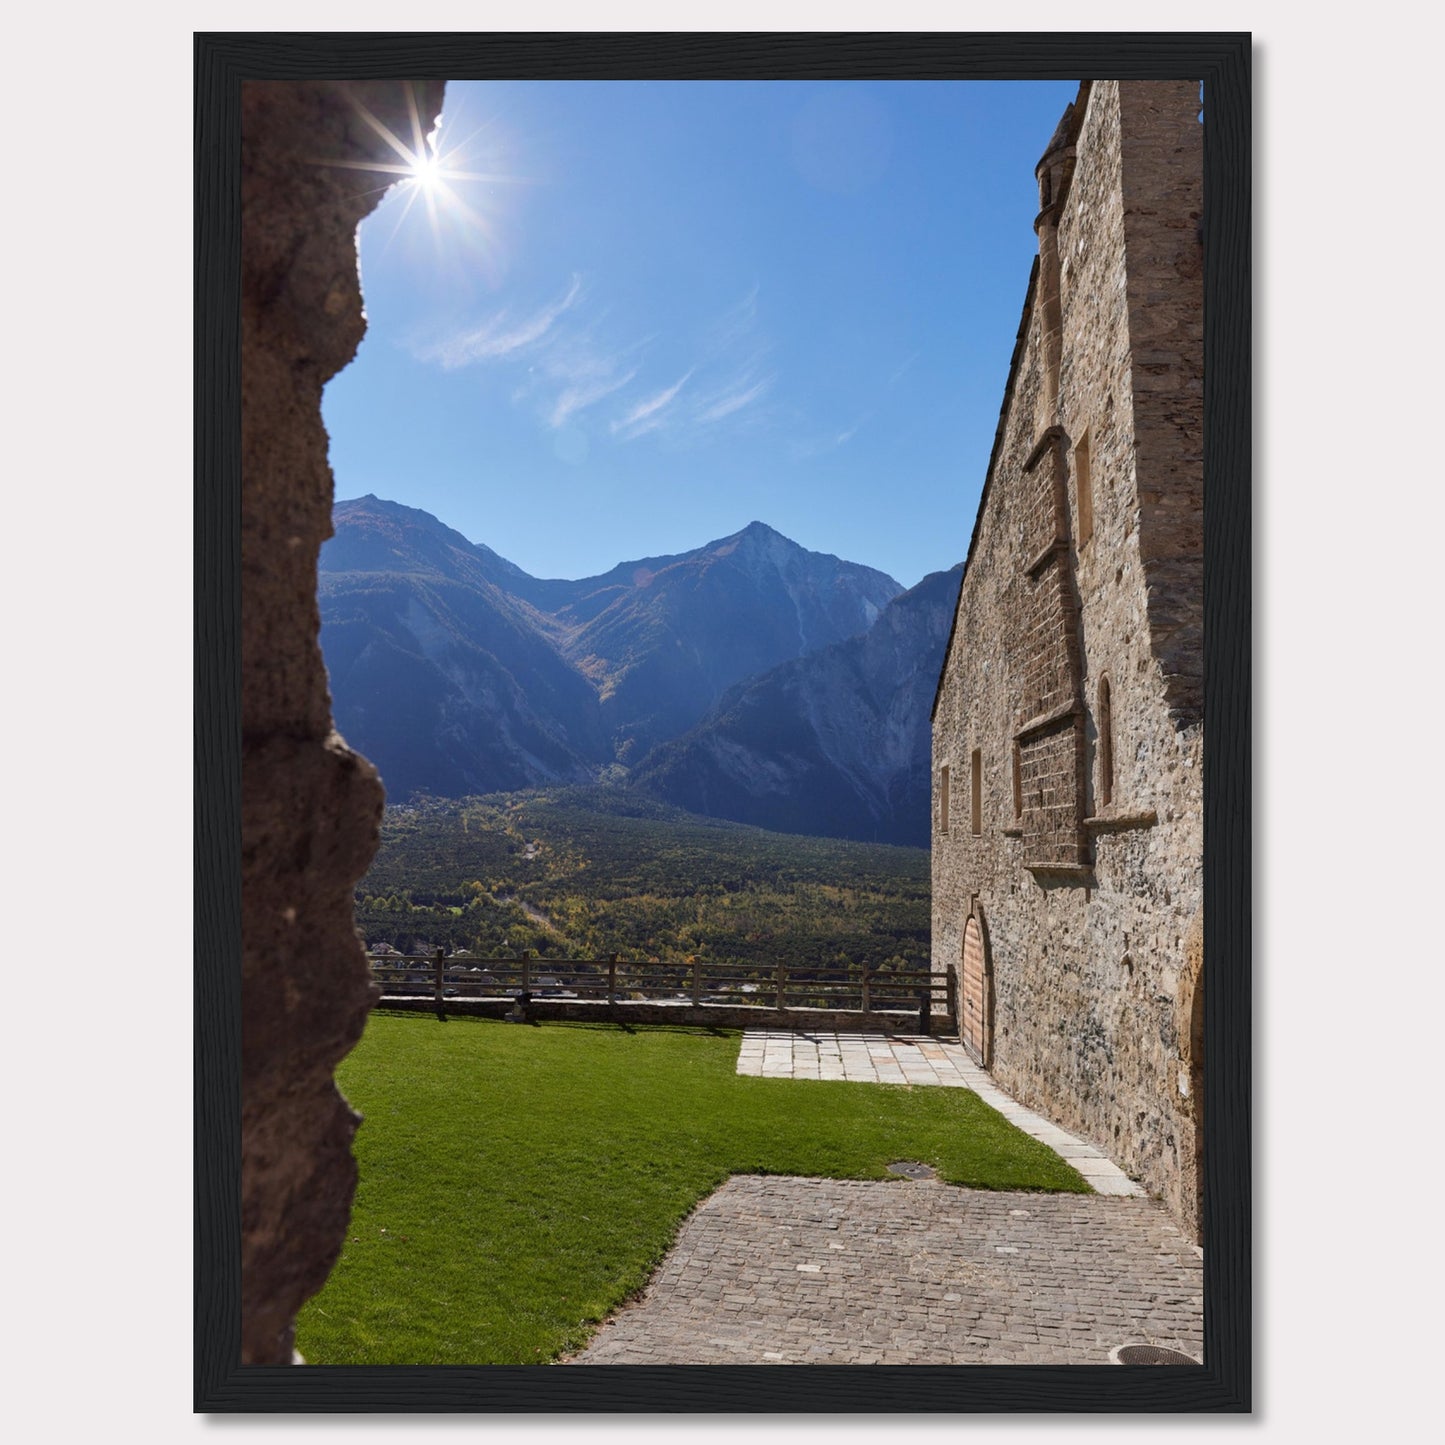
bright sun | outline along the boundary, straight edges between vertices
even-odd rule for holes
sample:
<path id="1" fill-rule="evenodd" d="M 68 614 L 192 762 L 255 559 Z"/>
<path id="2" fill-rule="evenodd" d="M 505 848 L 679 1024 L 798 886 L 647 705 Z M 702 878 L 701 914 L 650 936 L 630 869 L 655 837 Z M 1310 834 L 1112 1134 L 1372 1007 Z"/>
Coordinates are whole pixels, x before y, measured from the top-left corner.
<path id="1" fill-rule="evenodd" d="M 413 95 L 409 89 L 411 145 L 406 143 L 353 96 L 352 104 L 362 119 L 387 145 L 395 157 L 392 161 L 339 159 L 317 160 L 317 164 L 374 172 L 382 182 L 378 189 L 401 182 L 397 189 L 406 197 L 392 234 L 399 230 L 420 197 L 433 234 L 439 237 L 444 220 L 449 220 L 495 246 L 494 225 L 465 200 L 456 183 L 504 183 L 514 179 L 504 174 L 474 172 L 457 168 L 470 146 L 470 140 L 441 149 L 441 117 L 435 118 L 429 135 Z"/>
<path id="2" fill-rule="evenodd" d="M 428 147 L 410 159 L 411 173 L 410 178 L 414 184 L 428 190 L 435 190 L 443 181 L 443 173 L 439 156 Z"/>

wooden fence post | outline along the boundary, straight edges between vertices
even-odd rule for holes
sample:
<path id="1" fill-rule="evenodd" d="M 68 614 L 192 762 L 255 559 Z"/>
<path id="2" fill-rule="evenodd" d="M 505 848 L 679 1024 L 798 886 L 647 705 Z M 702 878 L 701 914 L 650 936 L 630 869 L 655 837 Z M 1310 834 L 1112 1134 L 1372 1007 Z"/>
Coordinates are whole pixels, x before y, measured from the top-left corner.
<path id="1" fill-rule="evenodd" d="M 870 965 L 866 960 L 862 965 L 862 1010 L 865 1014 L 871 1012 Z"/>
<path id="2" fill-rule="evenodd" d="M 521 988 L 523 993 L 530 993 L 531 962 L 532 954 L 531 950 L 524 950 L 520 960 L 522 969 Z"/>
<path id="3" fill-rule="evenodd" d="M 701 961 L 694 956 L 692 967 L 692 1002 L 695 1009 L 701 1006 L 700 992 L 701 974 Z"/>
<path id="4" fill-rule="evenodd" d="M 947 968 L 946 976 L 947 988 L 947 1010 L 951 1033 L 960 1033 L 960 1027 L 958 1005 L 958 982 L 956 969 L 954 965 L 950 963 Z"/>
<path id="5" fill-rule="evenodd" d="M 616 974 L 619 954 L 613 952 L 608 959 L 607 1000 L 609 1008 L 615 1006 L 616 992 Z"/>
<path id="6" fill-rule="evenodd" d="M 439 1021 L 446 1021 L 444 997 L 444 976 L 445 972 L 443 948 L 439 946 L 435 949 L 434 958 L 434 990 L 436 1013 Z"/>
<path id="7" fill-rule="evenodd" d="M 786 963 L 780 960 L 777 967 L 776 980 L 776 998 L 775 1005 L 778 1010 L 784 1010 L 785 1003 Z"/>

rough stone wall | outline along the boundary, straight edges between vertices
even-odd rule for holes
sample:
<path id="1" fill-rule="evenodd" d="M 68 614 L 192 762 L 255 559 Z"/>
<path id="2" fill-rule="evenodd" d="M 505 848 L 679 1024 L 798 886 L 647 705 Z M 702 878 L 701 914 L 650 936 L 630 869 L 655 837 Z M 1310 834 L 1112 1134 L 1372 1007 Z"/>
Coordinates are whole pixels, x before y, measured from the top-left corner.
<path id="1" fill-rule="evenodd" d="M 1183 724 L 1203 720 L 1203 483 L 1202 128 L 1198 121 L 1199 91 L 1194 82 L 1125 87 L 1121 94 L 1125 228 L 1130 257 L 1128 303 L 1140 517 L 1139 553 L 1146 572 L 1151 646 L 1163 673 L 1170 706 Z"/>
<path id="2" fill-rule="evenodd" d="M 357 1120 L 333 1084 L 333 1068 L 359 1037 L 375 993 L 352 920 L 352 891 L 377 848 L 383 794 L 376 772 L 333 731 L 325 669 L 319 648 L 316 567 L 319 546 L 331 533 L 332 482 L 320 409 L 322 387 L 353 355 L 364 331 L 355 249 L 355 228 L 381 197 L 376 173 L 319 165 L 319 159 L 369 163 L 395 159 L 385 141 L 361 118 L 357 101 L 397 135 L 412 134 L 407 86 L 390 81 L 359 83 L 246 82 L 242 89 L 242 955 L 242 1364 L 290 1363 L 296 1309 L 323 1284 L 342 1243 L 356 1178 L 350 1143 Z M 412 86 L 423 119 L 440 112 L 442 82 Z"/>
<path id="3" fill-rule="evenodd" d="M 958 966 L 969 912 L 984 920 L 994 978 L 992 1069 L 1001 1084 L 1025 1102 L 1099 1144 L 1192 1226 L 1197 1226 L 1195 1131 L 1179 1008 L 1195 986 L 1184 943 L 1199 916 L 1202 878 L 1202 730 L 1189 696 L 1199 686 L 1202 452 L 1199 259 L 1183 243 L 1197 245 L 1199 150 L 1181 139 L 1197 121 L 1197 85 L 1150 82 L 1098 82 L 1084 88 L 1072 135 L 1072 175 L 1058 169 L 1041 224 L 1041 275 L 1029 303 L 934 714 L 934 770 L 950 765 L 955 793 L 946 835 L 935 808 L 933 848 L 933 966 Z M 1100 804 L 1099 694 L 1106 675 L 1112 704 L 1112 801 Z M 969 832 L 968 757 L 981 749 L 983 833 Z M 1093 529 L 1081 543 L 1079 444 L 1087 446 Z M 1045 313 L 1051 230 L 1058 298 L 1056 318 Z M 1019 748 L 1022 815 L 1014 813 L 1013 747 Z M 1062 335 L 1055 364 L 1046 341 L 1050 322 Z M 1161 360 L 1166 333 L 1177 361 Z"/>

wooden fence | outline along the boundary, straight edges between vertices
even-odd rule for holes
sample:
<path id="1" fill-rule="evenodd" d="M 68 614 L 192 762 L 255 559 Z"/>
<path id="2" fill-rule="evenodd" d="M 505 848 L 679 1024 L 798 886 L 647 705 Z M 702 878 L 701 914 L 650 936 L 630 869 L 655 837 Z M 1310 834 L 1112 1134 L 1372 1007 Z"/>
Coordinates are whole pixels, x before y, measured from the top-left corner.
<path id="1" fill-rule="evenodd" d="M 617 955 L 596 959 L 541 958 L 530 954 L 498 958 L 446 957 L 440 948 L 431 954 L 368 954 L 375 978 L 385 996 L 431 997 L 441 1016 L 449 999 L 575 1000 L 613 1006 L 626 1003 L 686 1004 L 696 1008 L 722 1005 L 776 1011 L 806 1010 L 917 1015 L 930 1021 L 941 1014 L 952 1030 L 958 1026 L 957 973 L 951 965 L 943 978 L 926 969 L 882 967 L 865 963 L 792 969 L 783 963 L 766 972 L 699 960 L 673 964 L 626 960 Z"/>

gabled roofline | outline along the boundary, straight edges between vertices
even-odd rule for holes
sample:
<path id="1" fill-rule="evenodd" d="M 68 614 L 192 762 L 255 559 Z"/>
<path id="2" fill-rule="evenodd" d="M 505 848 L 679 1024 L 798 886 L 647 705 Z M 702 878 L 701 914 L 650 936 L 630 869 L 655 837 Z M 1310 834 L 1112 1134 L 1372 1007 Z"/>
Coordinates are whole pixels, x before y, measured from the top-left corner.
<path id="1" fill-rule="evenodd" d="M 1009 412 L 1030 327 L 1039 271 L 1039 261 L 1036 255 L 1031 268 L 1019 326 L 1011 359 L 998 423 L 960 582 L 959 596 L 945 649 L 930 716 L 931 722 L 935 719 L 951 657 L 969 569 L 979 536 L 1007 426 Z M 1046 156 L 1058 148 L 1065 120 L 1069 121 L 1066 145 L 1076 144 L 1093 84 L 1092 80 L 1082 80 L 1076 98 L 1071 104 L 1072 116 L 1067 110 L 1045 152 Z M 1053 209 L 1060 214 L 1071 190 L 1072 172 L 1055 200 Z"/>
<path id="2" fill-rule="evenodd" d="M 1004 437 L 1020 364 L 1030 328 L 1040 262 L 1035 256 L 1031 269 L 1021 318 L 1012 354 L 997 428 L 960 582 L 960 591 L 943 657 L 943 661 L 930 716 L 931 722 L 935 717 L 947 675 L 962 605 L 963 590 L 978 539 Z"/>

